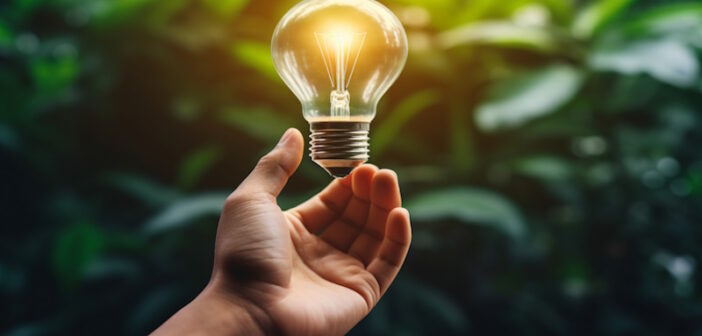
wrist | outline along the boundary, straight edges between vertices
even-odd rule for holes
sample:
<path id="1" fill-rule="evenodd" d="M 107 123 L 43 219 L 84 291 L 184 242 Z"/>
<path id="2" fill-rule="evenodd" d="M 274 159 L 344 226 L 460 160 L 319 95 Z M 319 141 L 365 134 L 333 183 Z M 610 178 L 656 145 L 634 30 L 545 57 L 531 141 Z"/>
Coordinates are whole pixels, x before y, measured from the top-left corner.
<path id="1" fill-rule="evenodd" d="M 211 283 L 191 302 L 178 312 L 155 331 L 153 335 L 264 335 L 275 334 L 273 325 L 267 315 L 258 307 L 247 300 L 222 290 Z"/>
<path id="2" fill-rule="evenodd" d="M 244 335 L 268 335 L 269 324 L 265 315 L 261 313 L 258 307 L 250 302 L 230 293 L 224 292 L 218 288 L 208 285 L 196 300 L 201 300 L 201 309 L 205 310 L 205 314 L 213 316 L 214 324 L 218 326 L 222 332 L 215 331 L 206 333 L 208 335 L 221 335 L 225 334 Z"/>

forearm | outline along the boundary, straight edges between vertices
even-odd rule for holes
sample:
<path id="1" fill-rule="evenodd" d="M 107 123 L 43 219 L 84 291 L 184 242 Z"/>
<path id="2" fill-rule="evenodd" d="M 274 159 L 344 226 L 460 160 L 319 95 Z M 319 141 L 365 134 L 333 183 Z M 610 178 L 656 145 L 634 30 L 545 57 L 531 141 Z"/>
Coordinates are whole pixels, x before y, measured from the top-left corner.
<path id="1" fill-rule="evenodd" d="M 200 295 L 174 315 L 160 327 L 151 334 L 154 335 L 255 335 L 263 335 L 271 333 L 265 318 L 257 309 L 245 301 L 226 297 L 220 294 L 215 290 L 208 286 Z"/>

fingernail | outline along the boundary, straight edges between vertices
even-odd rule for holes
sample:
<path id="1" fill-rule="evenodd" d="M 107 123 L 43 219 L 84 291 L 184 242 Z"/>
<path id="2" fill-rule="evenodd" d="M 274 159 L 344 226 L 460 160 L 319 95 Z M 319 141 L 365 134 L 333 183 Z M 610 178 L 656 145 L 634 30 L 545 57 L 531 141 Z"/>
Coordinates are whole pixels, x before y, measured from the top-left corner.
<path id="1" fill-rule="evenodd" d="M 292 129 L 288 129 L 284 134 L 279 141 L 278 146 L 283 145 L 291 138 L 293 132 Z"/>

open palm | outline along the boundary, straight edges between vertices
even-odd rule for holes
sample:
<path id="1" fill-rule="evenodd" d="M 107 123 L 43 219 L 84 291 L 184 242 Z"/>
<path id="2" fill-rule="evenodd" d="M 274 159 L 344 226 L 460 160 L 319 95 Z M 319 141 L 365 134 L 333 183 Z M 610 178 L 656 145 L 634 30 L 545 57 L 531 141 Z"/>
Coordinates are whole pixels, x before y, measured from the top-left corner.
<path id="1" fill-rule="evenodd" d="M 356 169 L 351 176 L 333 181 L 326 189 L 296 208 L 283 212 L 274 200 L 301 161 L 302 138 L 298 131 L 291 134 L 286 134 L 276 148 L 262 159 L 252 173 L 228 199 L 218 229 L 213 280 L 218 286 L 249 302 L 254 302 L 278 332 L 300 335 L 338 335 L 347 332 L 373 308 L 395 277 L 406 256 L 410 241 L 409 213 L 401 207 L 401 199 L 396 175 L 390 170 L 380 170 L 369 164 Z"/>

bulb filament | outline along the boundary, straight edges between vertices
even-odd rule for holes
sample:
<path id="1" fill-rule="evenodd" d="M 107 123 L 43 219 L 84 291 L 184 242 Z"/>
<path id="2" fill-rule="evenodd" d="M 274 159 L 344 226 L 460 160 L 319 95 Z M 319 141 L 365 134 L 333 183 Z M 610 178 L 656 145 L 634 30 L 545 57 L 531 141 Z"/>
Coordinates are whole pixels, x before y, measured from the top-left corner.
<path id="1" fill-rule="evenodd" d="M 315 33 L 315 38 L 320 50 L 331 85 L 332 89 L 330 97 L 331 105 L 331 116 L 338 117 L 350 117 L 350 95 L 348 89 L 360 55 L 367 33 L 354 33 L 342 32 L 320 33 Z M 351 65 L 348 61 L 352 61 Z"/>

